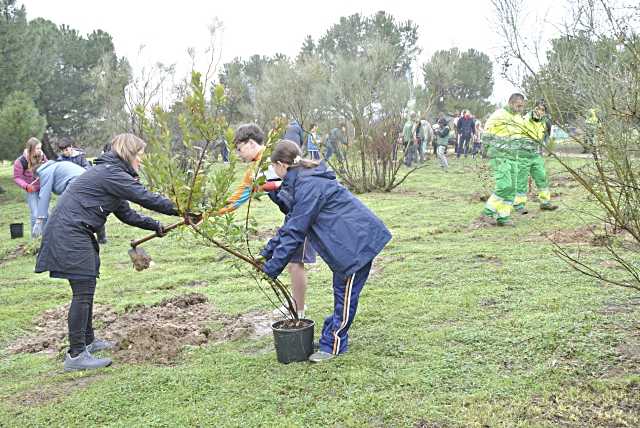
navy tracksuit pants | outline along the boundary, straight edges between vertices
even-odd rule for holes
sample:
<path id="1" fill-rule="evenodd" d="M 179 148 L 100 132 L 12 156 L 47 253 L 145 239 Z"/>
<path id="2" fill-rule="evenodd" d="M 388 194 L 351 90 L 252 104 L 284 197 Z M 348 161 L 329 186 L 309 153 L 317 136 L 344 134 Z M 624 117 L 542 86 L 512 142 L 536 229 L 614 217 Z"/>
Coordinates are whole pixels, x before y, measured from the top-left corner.
<path id="1" fill-rule="evenodd" d="M 330 316 L 325 318 L 322 334 L 319 342 L 321 351 L 334 354 L 340 354 L 346 352 L 348 347 L 348 330 L 355 317 L 360 293 L 369 275 L 372 264 L 372 260 L 354 274 L 348 276 L 340 274 L 334 273 L 333 278 L 334 300 L 334 313 Z"/>

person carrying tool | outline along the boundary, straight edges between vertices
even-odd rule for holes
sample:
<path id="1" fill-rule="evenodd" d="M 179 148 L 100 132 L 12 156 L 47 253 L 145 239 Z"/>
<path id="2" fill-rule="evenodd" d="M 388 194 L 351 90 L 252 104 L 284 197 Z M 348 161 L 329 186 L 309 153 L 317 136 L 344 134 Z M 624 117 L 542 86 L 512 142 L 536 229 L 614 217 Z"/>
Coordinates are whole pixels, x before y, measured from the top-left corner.
<path id="1" fill-rule="evenodd" d="M 124 223 L 144 229 L 155 231 L 158 236 L 164 236 L 164 227 L 160 222 L 137 212 L 130 208 L 128 201 L 136 203 L 145 208 L 168 215 L 179 215 L 171 200 L 147 190 L 137 179 L 141 161 L 146 144 L 143 140 L 132 134 L 121 134 L 112 139 L 111 150 L 98 158 L 95 167 L 88 170 L 71 183 L 61 197 L 45 228 L 35 267 L 35 273 L 49 272 L 50 277 L 68 279 L 73 295 L 68 315 L 69 349 L 65 356 L 64 371 L 94 369 L 109 366 L 112 360 L 106 358 L 96 358 L 91 354 L 112 347 L 112 343 L 96 338 L 92 326 L 93 300 L 100 266 L 99 247 L 94 234 L 106 221 L 111 212 Z"/>

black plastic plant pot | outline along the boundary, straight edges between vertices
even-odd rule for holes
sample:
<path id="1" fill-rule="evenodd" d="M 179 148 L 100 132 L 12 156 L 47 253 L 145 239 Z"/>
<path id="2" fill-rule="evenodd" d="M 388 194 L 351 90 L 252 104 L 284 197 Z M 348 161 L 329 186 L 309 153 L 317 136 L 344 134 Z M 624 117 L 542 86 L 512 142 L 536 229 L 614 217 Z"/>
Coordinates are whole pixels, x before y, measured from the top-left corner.
<path id="1" fill-rule="evenodd" d="M 314 326 L 315 324 L 313 320 L 305 319 L 301 319 L 297 321 L 291 320 L 282 320 L 272 324 L 277 358 L 278 362 L 285 364 L 292 362 L 298 362 L 307 361 L 313 350 Z"/>
<path id="2" fill-rule="evenodd" d="M 10 229 L 11 240 L 12 239 L 14 239 L 23 237 L 23 223 L 15 223 L 9 225 Z"/>

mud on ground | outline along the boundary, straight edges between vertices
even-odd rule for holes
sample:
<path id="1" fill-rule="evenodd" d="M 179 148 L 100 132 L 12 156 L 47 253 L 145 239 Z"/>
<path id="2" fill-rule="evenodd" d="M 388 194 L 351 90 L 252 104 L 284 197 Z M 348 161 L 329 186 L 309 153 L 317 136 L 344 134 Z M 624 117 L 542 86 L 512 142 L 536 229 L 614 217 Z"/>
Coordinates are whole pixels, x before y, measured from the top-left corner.
<path id="1" fill-rule="evenodd" d="M 184 346 L 199 346 L 209 343 L 216 343 L 243 338 L 256 339 L 270 334 L 272 321 L 270 313 L 254 311 L 238 315 L 230 315 L 218 312 L 203 294 L 193 293 L 166 299 L 153 306 L 137 305 L 126 309 L 124 313 L 118 313 L 108 305 L 94 305 L 93 323 L 97 337 L 116 342 L 116 347 L 109 352 L 118 362 L 169 364 L 177 358 Z M 67 316 L 69 305 L 46 311 L 35 321 L 35 331 L 28 336 L 19 339 L 7 348 L 10 353 L 28 353 L 45 352 L 58 354 L 67 348 Z"/>

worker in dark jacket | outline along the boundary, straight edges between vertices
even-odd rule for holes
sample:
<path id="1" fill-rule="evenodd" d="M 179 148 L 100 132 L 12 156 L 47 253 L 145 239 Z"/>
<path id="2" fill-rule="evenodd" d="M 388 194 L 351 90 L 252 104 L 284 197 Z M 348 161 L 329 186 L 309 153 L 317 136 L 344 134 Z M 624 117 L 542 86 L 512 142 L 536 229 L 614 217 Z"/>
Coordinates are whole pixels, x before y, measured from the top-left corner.
<path id="1" fill-rule="evenodd" d="M 361 202 L 337 182 L 335 173 L 327 168 L 326 163 L 300 159 L 301 152 L 293 142 L 280 141 L 270 157 L 275 173 L 284 180 L 278 194 L 279 202 L 288 206 L 284 224 L 260 253 L 265 261 L 262 270 L 271 278 L 278 277 L 301 244 L 307 239 L 333 272 L 334 304 L 334 314 L 325 319 L 320 344 L 320 350 L 309 357 L 311 362 L 322 362 L 347 351 L 348 343 L 347 332 L 355 316 L 359 295 L 368 277 L 373 260 L 390 240 L 392 236 L 383 223 Z"/>
<path id="2" fill-rule="evenodd" d="M 109 214 L 113 213 L 124 223 L 148 230 L 155 230 L 159 237 L 164 235 L 163 228 L 160 222 L 138 213 L 129 207 L 128 200 L 149 209 L 168 215 L 178 215 L 173 203 L 169 199 L 150 192 L 137 180 L 141 159 L 144 153 L 145 142 L 132 134 L 121 134 L 112 139 L 112 150 L 96 160 L 96 166 L 75 179 L 62 195 L 45 228 L 35 268 L 36 273 L 49 271 L 52 278 L 63 278 L 69 281 L 73 294 L 68 316 L 70 350 L 65 357 L 64 370 L 94 369 L 111 365 L 111 360 L 104 358 L 95 358 L 91 354 L 112 345 L 108 342 L 95 338 L 92 326 L 93 299 L 100 265 L 99 250 L 94 234 L 106 221 Z"/>
<path id="3" fill-rule="evenodd" d="M 468 153 L 470 152 L 469 148 L 470 142 L 475 134 L 475 120 L 471 114 L 468 110 L 464 110 L 462 116 L 458 119 L 457 126 L 459 138 L 458 146 L 456 152 L 459 159 L 462 154 L 466 158 Z"/>
<path id="4" fill-rule="evenodd" d="M 298 121 L 292 120 L 288 125 L 285 132 L 283 139 L 295 142 L 299 147 L 302 147 L 304 140 L 304 132 Z"/>

